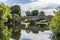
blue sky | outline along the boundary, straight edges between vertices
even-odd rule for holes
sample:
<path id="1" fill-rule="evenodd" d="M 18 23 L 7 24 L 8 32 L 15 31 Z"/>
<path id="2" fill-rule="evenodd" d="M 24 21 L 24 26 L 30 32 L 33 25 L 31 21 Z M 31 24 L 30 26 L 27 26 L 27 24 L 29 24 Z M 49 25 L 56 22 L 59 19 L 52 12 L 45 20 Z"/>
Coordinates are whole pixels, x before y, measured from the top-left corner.
<path id="1" fill-rule="evenodd" d="M 32 4 L 30 3 L 34 4 L 34 3 L 42 5 L 52 4 L 56 4 L 56 5 L 60 4 L 60 0 L 0 0 L 0 4 L 2 2 L 8 5 L 17 4 L 24 4 L 22 5 L 27 4 Z M 37 6 L 37 5 L 36 4 L 36 6 Z"/>
<path id="2" fill-rule="evenodd" d="M 17 4 L 27 4 L 35 1 L 37 0 L 0 0 L 0 2 L 2 2 L 8 5 L 11 5 L 16 3 Z"/>
<path id="3" fill-rule="evenodd" d="M 41 11 L 41 10 L 43 10 L 47 12 L 48 11 L 49 12 L 49 14 L 52 14 L 52 13 L 50 13 L 51 12 L 56 9 L 55 8 L 57 8 L 58 6 L 60 6 L 60 0 L 0 0 L 0 3 L 5 3 L 7 5 L 11 6 L 11 5 L 15 5 L 15 4 L 20 5 L 22 10 L 22 13 L 24 13 L 22 15 L 24 14 L 25 15 L 25 14 L 24 14 L 27 10 L 31 11 L 31 10 L 37 9 Z M 46 8 L 48 8 L 46 9 Z M 48 9 L 48 10 L 47 10 Z"/>

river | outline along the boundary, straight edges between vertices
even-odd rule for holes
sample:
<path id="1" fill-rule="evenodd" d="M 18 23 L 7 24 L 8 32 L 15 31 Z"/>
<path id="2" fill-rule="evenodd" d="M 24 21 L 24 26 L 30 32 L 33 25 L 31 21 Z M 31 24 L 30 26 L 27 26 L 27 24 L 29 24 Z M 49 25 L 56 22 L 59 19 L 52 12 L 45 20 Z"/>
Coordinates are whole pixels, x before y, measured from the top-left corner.
<path id="1" fill-rule="evenodd" d="M 15 37 L 10 39 L 10 40 L 51 40 L 52 37 L 52 32 L 50 30 L 44 30 L 44 31 L 41 31 L 41 29 L 37 27 L 36 28 L 34 27 L 34 29 L 33 28 L 30 29 L 30 28 L 26 30 L 21 30 L 19 35 L 19 33 L 17 34 L 18 36 Z M 19 38 L 18 37 L 19 36 Z M 39 29 L 40 29 L 40 30 Z M 43 30 L 43 29 L 42 30 Z M 16 35 L 16 34 L 15 34 Z M 20 36 L 19 36 L 20 35 Z"/>

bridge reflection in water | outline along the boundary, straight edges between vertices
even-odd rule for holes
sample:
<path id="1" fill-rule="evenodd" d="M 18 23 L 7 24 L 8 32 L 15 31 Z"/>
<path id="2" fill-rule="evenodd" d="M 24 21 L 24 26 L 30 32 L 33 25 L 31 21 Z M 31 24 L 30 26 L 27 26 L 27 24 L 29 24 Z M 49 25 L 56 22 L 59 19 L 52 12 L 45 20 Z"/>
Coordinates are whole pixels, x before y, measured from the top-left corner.
<path id="1" fill-rule="evenodd" d="M 32 16 L 28 17 L 23 18 L 26 19 L 27 18 L 29 22 L 25 22 L 21 21 L 23 19 L 21 17 L 15 19 L 15 21 L 19 23 L 20 20 L 22 25 L 18 25 L 16 26 L 18 30 L 19 29 L 20 30 L 15 32 L 15 31 L 12 32 L 11 39 L 12 40 L 12 39 L 17 40 L 51 40 L 52 34 L 53 33 L 49 30 L 48 26 L 48 22 L 46 23 L 40 23 L 39 20 L 44 19 L 48 20 L 47 21 L 51 20 L 51 17 L 43 16 L 33 16 L 35 17 Z M 23 27 L 23 25 L 24 25 L 24 26 Z"/>
<path id="2" fill-rule="evenodd" d="M 35 24 L 40 25 L 44 24 L 42 25 L 48 25 L 50 23 L 45 23 L 48 22 L 53 18 L 50 16 L 25 16 L 23 17 L 19 17 L 13 20 L 18 23 L 23 20 L 26 19 L 28 20 L 28 23 L 26 22 L 21 22 L 21 24 L 22 24 L 34 26 Z M 47 21 L 44 23 L 38 22 L 42 20 L 46 20 Z M 28 26 L 26 26 L 26 27 L 27 27 Z M 27 24 L 26 24 L 26 23 L 27 23 Z"/>
<path id="3" fill-rule="evenodd" d="M 13 31 L 12 33 L 11 40 L 13 39 L 16 40 L 37 40 L 38 39 L 39 40 L 44 40 L 42 39 L 49 40 L 47 39 L 51 40 L 51 37 L 52 33 L 48 28 L 47 26 L 43 27 L 37 26 L 28 26 L 30 27 L 22 28 L 18 31 L 16 32 Z M 46 31 L 46 32 L 45 33 L 45 31 Z M 34 38 L 31 38 L 32 37 Z M 36 39 L 35 39 L 35 38 L 36 38 Z"/>
<path id="4" fill-rule="evenodd" d="M 49 30 L 47 26 L 39 27 L 41 26 L 28 26 L 30 27 L 22 28 L 18 31 L 15 32 L 15 31 L 12 32 L 11 39 L 12 40 L 12 39 L 17 40 L 60 40 L 60 37 L 57 38 L 57 37 L 54 39 L 52 39 L 52 32 Z"/>

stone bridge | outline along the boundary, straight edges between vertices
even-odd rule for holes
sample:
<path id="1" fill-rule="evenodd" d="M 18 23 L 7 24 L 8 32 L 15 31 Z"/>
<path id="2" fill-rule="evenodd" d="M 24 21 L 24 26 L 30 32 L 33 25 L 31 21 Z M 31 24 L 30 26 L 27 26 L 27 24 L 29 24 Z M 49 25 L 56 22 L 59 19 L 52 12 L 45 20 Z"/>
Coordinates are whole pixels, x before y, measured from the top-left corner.
<path id="1" fill-rule="evenodd" d="M 22 16 L 24 17 L 19 17 L 14 20 L 19 21 L 21 21 L 25 19 L 28 19 L 30 21 L 34 21 L 41 20 L 45 20 L 49 21 L 53 18 L 50 16 Z"/>
<path id="2" fill-rule="evenodd" d="M 52 19 L 52 16 L 23 16 L 23 17 L 19 17 L 15 19 L 14 20 L 16 23 L 19 23 L 21 21 L 25 20 L 25 19 L 28 19 L 28 21 L 29 21 L 30 25 L 35 25 L 35 22 L 37 22 L 38 21 L 39 22 L 40 20 L 46 20 L 46 21 L 50 21 Z M 44 22 L 43 24 L 45 24 Z M 39 20 L 39 21 L 38 20 Z M 40 24 L 41 24 L 41 23 Z"/>
<path id="3" fill-rule="evenodd" d="M 41 20 L 48 20 L 48 21 L 52 19 L 52 17 L 46 16 L 29 16 L 26 18 L 30 21 L 34 21 Z"/>

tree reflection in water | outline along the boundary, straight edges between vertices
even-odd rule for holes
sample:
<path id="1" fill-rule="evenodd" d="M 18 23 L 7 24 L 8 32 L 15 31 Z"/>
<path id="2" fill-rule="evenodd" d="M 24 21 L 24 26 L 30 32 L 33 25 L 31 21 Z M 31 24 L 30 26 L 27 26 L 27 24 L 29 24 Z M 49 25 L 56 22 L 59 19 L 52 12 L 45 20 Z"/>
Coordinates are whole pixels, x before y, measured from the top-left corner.
<path id="1" fill-rule="evenodd" d="M 52 40 L 60 40 L 60 37 L 54 37 L 56 38 L 52 38 Z"/>
<path id="2" fill-rule="evenodd" d="M 60 40 L 60 33 L 56 34 L 58 35 L 53 35 L 52 40 Z"/>
<path id="3" fill-rule="evenodd" d="M 42 32 L 49 29 L 48 28 L 48 27 L 44 25 L 44 27 L 38 26 L 30 26 L 25 28 L 25 26 L 20 26 L 20 24 L 18 28 L 18 26 L 16 26 L 18 30 L 19 31 L 15 31 L 15 27 L 14 26 L 11 34 L 11 38 L 15 40 L 19 40 L 21 36 L 21 30 L 26 30 L 27 33 L 33 32 L 31 33 L 38 34 L 40 30 Z M 9 30 L 12 26 L 13 25 L 8 25 Z M 20 27 L 20 28 L 19 29 L 19 27 Z"/>
<path id="4" fill-rule="evenodd" d="M 11 38 L 15 40 L 19 40 L 21 35 L 21 31 L 22 30 L 27 30 L 26 31 L 27 33 L 31 32 L 37 34 L 40 32 L 38 31 L 42 31 L 42 32 L 48 29 L 45 25 L 45 27 L 34 26 L 30 26 L 26 28 L 22 27 L 24 28 L 20 28 L 21 30 L 17 31 L 12 31 L 12 33 Z"/>
<path id="5" fill-rule="evenodd" d="M 42 31 L 49 30 L 47 26 L 42 27 L 38 26 L 30 26 L 25 29 L 27 33 L 31 32 L 32 31 L 34 33 L 39 33 L 39 31 L 44 32 Z"/>
<path id="6" fill-rule="evenodd" d="M 12 33 L 11 38 L 15 40 L 19 40 L 21 35 L 21 30 L 15 32 L 14 30 Z"/>

